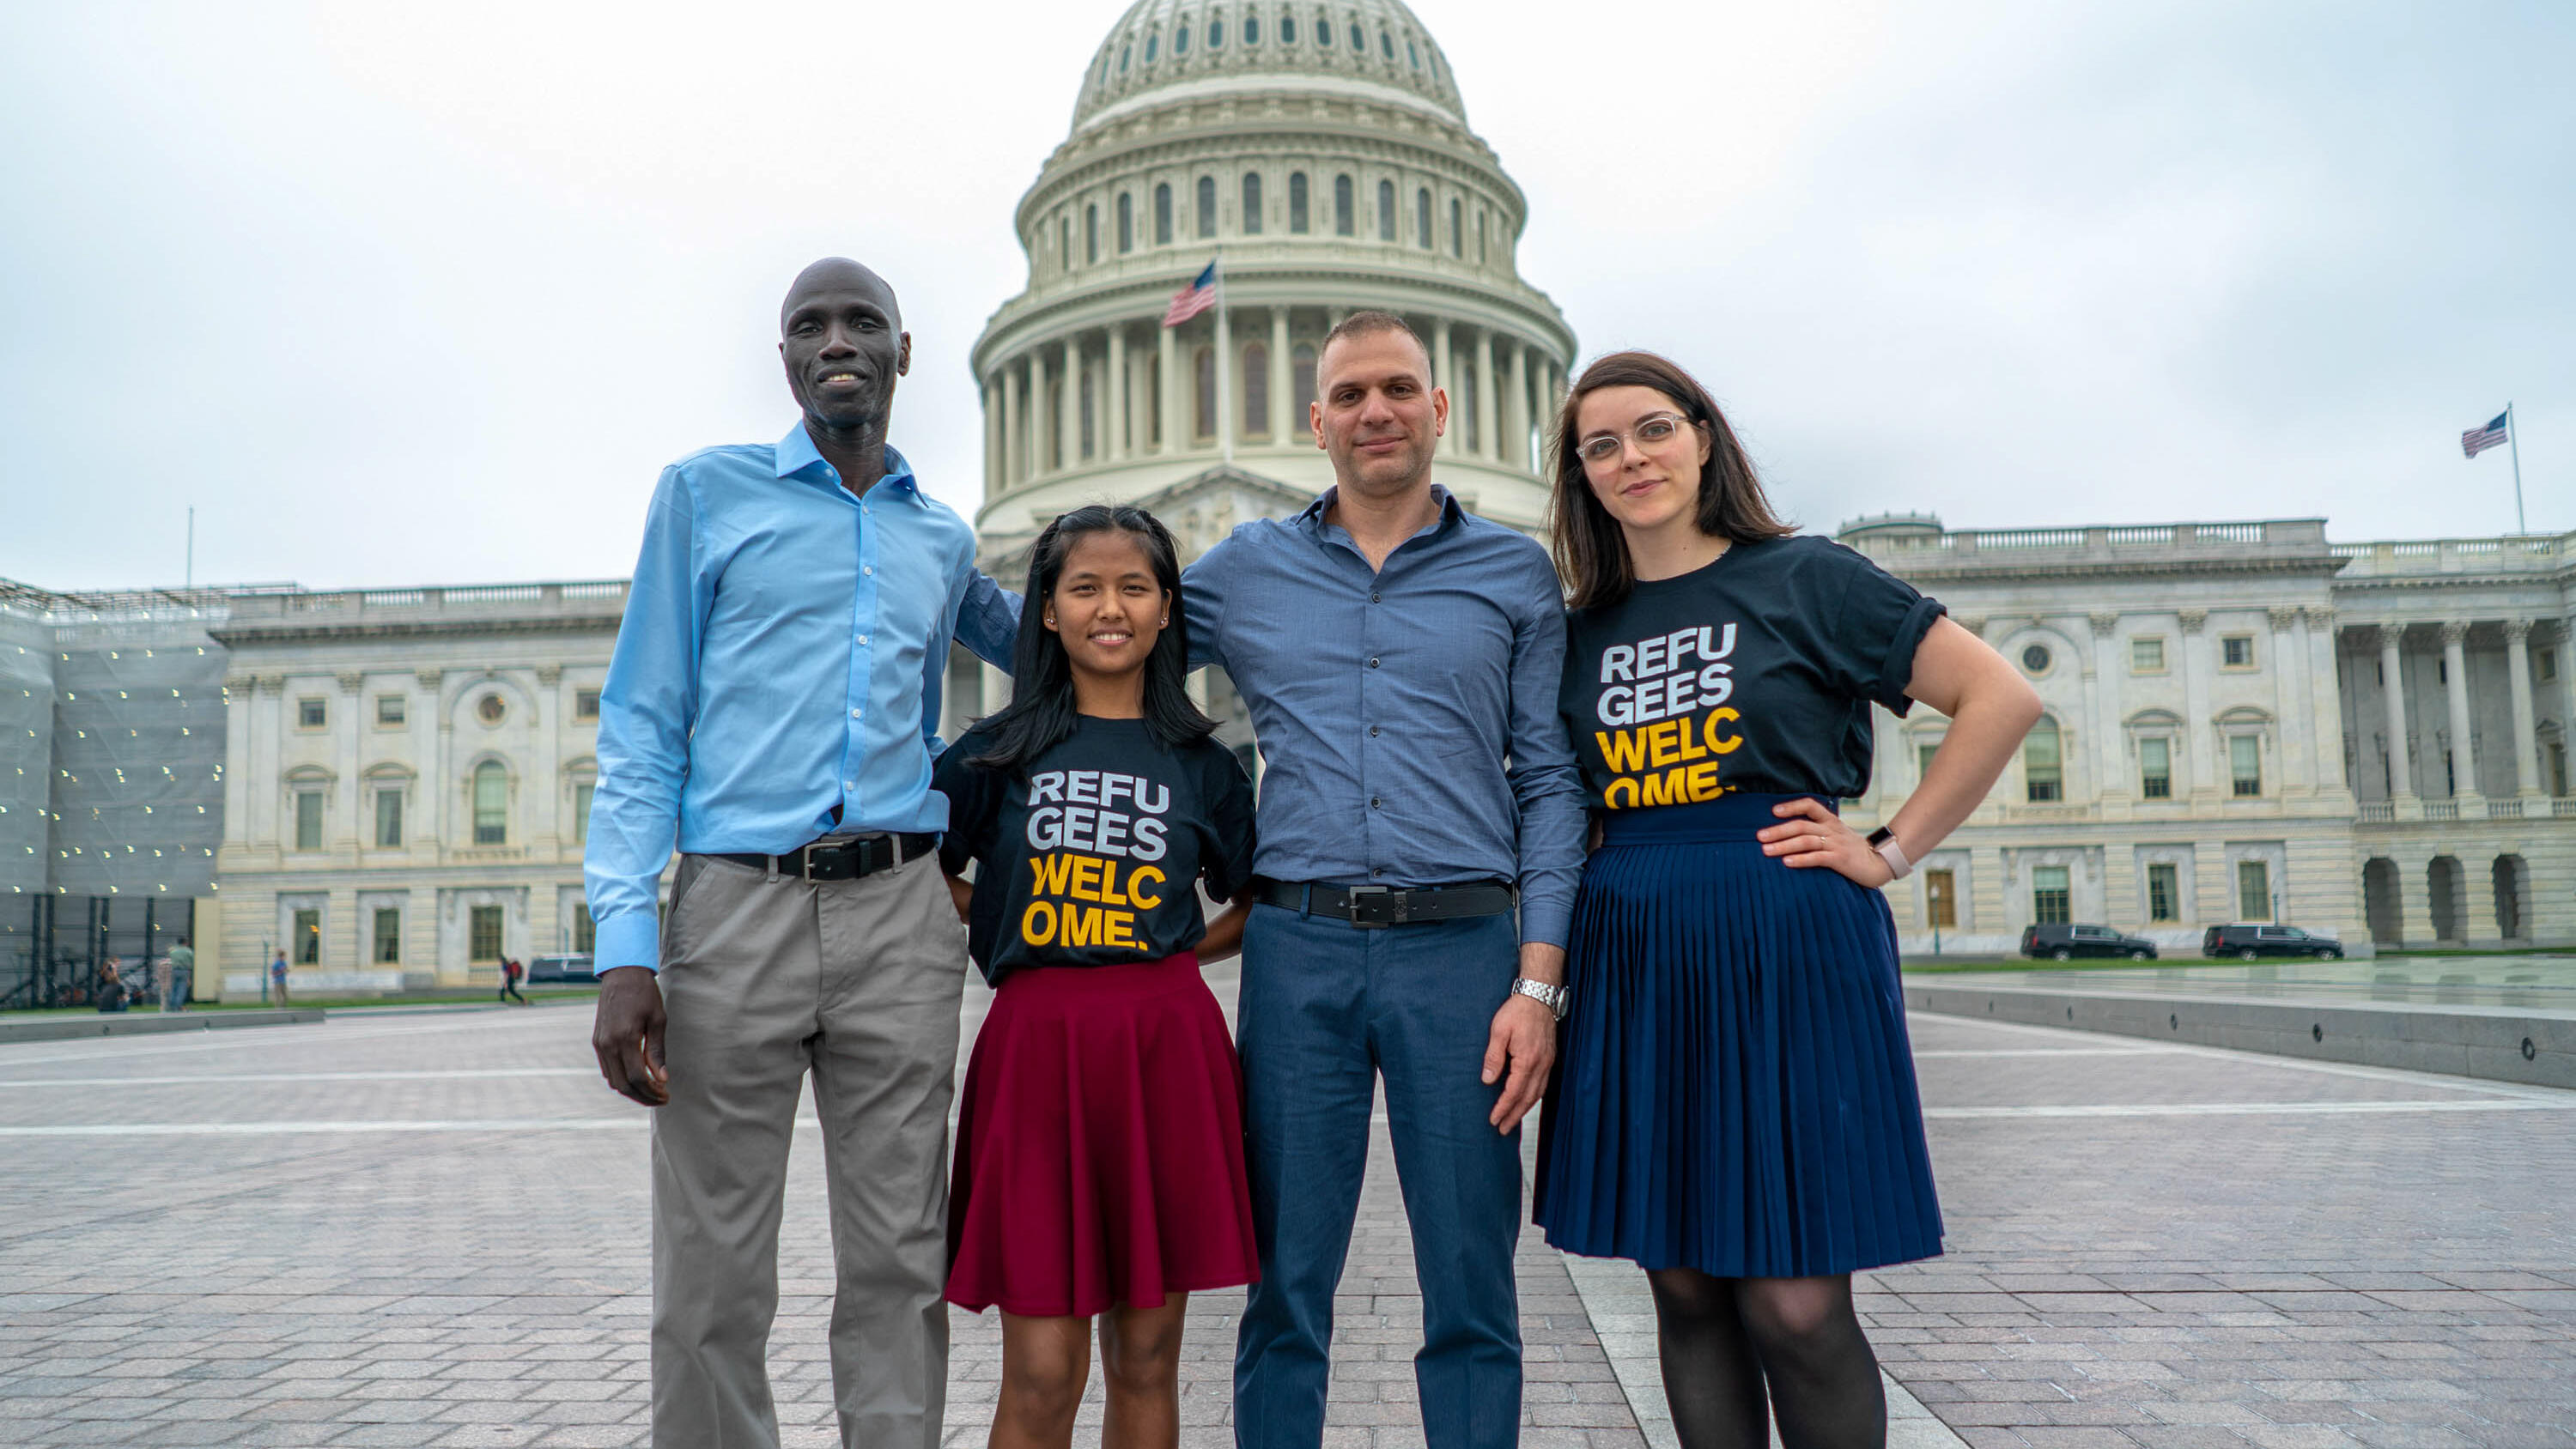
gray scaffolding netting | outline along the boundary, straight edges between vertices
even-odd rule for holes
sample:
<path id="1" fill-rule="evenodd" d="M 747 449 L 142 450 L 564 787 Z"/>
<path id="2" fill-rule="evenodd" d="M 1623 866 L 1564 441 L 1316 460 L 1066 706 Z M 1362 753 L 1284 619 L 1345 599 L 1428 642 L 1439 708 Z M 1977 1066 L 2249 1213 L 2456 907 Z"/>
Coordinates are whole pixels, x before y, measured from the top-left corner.
<path id="1" fill-rule="evenodd" d="M 194 901 L 212 893 L 223 826 L 227 651 L 207 635 L 229 615 L 221 592 L 173 590 L 99 594 L 51 593 L 0 581 L 0 791 L 0 1001 L 0 1007 L 83 1004 L 97 995 L 100 964 L 117 957 L 130 981 L 192 929 Z"/>

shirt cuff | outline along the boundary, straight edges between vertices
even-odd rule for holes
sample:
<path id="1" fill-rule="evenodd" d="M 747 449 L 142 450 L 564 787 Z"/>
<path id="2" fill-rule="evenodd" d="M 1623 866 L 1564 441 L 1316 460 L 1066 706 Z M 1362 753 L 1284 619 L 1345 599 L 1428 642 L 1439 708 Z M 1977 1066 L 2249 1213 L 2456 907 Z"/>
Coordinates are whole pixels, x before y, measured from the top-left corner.
<path id="1" fill-rule="evenodd" d="M 639 966 L 659 973 L 659 927 L 654 912 L 646 910 L 619 913 L 596 922 L 594 945 L 594 976 L 622 967 Z"/>
<path id="2" fill-rule="evenodd" d="M 1522 944 L 1541 944 L 1565 949 L 1570 942 L 1571 902 L 1557 899 L 1542 899 L 1524 895 L 1520 913 L 1520 937 Z"/>

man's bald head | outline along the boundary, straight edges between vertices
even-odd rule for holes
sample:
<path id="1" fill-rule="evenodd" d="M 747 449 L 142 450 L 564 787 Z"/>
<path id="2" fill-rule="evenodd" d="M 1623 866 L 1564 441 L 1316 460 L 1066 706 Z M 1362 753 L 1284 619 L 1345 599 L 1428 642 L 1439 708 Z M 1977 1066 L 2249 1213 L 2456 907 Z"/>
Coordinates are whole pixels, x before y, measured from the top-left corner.
<path id="1" fill-rule="evenodd" d="M 816 261 L 801 271 L 791 284 L 780 310 L 782 333 L 801 302 L 830 293 L 853 292 L 873 297 L 884 310 L 895 332 L 902 332 L 899 304 L 893 288 L 869 267 L 848 258 L 830 257 Z"/>
<path id="2" fill-rule="evenodd" d="M 847 258 L 826 258 L 805 268 L 795 279 L 782 306 L 780 351 L 792 392 L 819 436 L 882 439 L 897 379 L 909 370 L 910 348 L 893 289 L 872 270 Z"/>

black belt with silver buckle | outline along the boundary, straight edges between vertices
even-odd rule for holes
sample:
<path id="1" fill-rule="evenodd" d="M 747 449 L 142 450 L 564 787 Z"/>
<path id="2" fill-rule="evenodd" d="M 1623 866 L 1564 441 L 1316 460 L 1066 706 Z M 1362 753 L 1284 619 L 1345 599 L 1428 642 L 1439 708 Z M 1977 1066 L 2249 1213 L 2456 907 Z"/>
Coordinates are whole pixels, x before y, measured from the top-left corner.
<path id="1" fill-rule="evenodd" d="M 936 850 L 941 838 L 933 833 L 872 834 L 841 841 L 817 842 L 783 856 L 730 853 L 714 854 L 714 858 L 807 881 L 825 882 L 857 879 L 896 867 Z"/>
<path id="2" fill-rule="evenodd" d="M 1255 878 L 1255 898 L 1262 903 L 1306 914 L 1338 918 L 1362 929 L 1380 929 L 1398 925 L 1508 914 L 1517 904 L 1517 889 L 1507 884 L 1488 882 L 1428 887 L 1345 886 L 1294 883 Z"/>

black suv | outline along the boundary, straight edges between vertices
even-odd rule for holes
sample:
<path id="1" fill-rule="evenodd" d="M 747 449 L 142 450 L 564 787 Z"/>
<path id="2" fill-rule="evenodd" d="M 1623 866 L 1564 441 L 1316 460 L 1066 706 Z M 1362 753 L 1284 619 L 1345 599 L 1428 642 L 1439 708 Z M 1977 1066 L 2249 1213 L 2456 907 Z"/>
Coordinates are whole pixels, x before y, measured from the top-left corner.
<path id="1" fill-rule="evenodd" d="M 2158 952 L 2154 943 L 2142 938 L 2123 935 L 2105 926 L 2068 924 L 2037 924 L 2027 927 L 2021 940 L 2021 953 L 2027 957 L 2066 960 L 2081 957 L 2125 957 L 2138 960 L 2156 959 Z"/>
<path id="2" fill-rule="evenodd" d="M 2320 960 L 2341 959 L 2344 950 L 2338 939 L 2313 935 L 2295 927 L 2278 925 L 2232 924 L 2209 927 L 2203 935 L 2203 955 L 2210 957 L 2232 957 L 2249 960 L 2265 957 L 2312 957 Z"/>
<path id="3" fill-rule="evenodd" d="M 525 980 L 527 984 L 594 984 L 593 971 L 594 957 L 588 953 L 543 955 L 529 959 Z"/>

